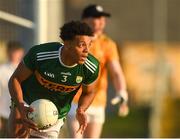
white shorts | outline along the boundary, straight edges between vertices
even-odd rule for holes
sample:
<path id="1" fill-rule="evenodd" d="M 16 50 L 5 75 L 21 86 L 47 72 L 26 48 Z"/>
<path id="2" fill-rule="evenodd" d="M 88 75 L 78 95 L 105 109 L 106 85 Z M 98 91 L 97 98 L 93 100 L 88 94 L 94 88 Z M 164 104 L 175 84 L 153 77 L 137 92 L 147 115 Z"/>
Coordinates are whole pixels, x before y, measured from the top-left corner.
<path id="1" fill-rule="evenodd" d="M 60 130 L 64 123 L 64 118 L 60 119 L 58 119 L 57 123 L 54 125 L 46 129 L 37 131 L 33 130 L 32 131 L 30 134 L 30 136 L 34 137 L 47 138 L 58 138 L 58 137 Z"/>
<path id="2" fill-rule="evenodd" d="M 86 112 L 87 116 L 88 123 L 94 123 L 92 122 L 99 123 L 103 124 L 105 121 L 105 108 L 100 106 L 99 107 L 97 106 L 90 106 L 87 110 Z M 78 105 L 74 103 L 72 103 L 71 108 L 68 114 L 68 118 L 73 119 L 75 119 L 76 115 L 76 110 Z"/>

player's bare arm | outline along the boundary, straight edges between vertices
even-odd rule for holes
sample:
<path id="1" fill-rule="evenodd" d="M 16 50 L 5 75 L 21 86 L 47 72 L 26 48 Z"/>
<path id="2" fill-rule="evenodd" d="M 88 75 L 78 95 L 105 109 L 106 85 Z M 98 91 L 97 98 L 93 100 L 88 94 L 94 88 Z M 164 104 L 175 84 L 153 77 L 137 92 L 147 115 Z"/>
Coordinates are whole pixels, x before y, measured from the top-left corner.
<path id="1" fill-rule="evenodd" d="M 108 68 L 110 72 L 113 83 L 116 90 L 126 90 L 126 86 L 124 74 L 123 75 L 122 69 L 119 63 L 119 61 L 115 60 L 108 62 Z"/>
<path id="2" fill-rule="evenodd" d="M 95 96 L 95 93 L 94 88 L 96 84 L 96 80 L 95 82 L 87 86 L 85 85 L 82 86 L 82 93 L 79 99 L 77 111 L 76 113 L 76 117 L 79 123 L 79 128 L 77 132 L 80 132 L 82 134 L 84 131 L 87 125 L 87 117 L 85 112 L 88 108 L 92 102 Z"/>
<path id="3" fill-rule="evenodd" d="M 26 67 L 23 63 L 24 62 L 21 62 L 11 77 L 9 81 L 9 88 L 10 94 L 12 98 L 17 104 L 17 105 L 23 103 L 24 103 L 23 98 L 21 86 L 21 82 L 28 78 L 32 73 L 32 71 Z"/>
<path id="4" fill-rule="evenodd" d="M 118 60 L 113 60 L 108 63 L 108 67 L 110 71 L 110 73 L 113 83 L 114 86 L 116 91 L 116 97 L 113 99 L 112 99 L 111 103 L 114 105 L 118 103 L 119 101 L 123 101 L 120 106 L 119 110 L 119 114 L 120 116 L 124 116 L 128 114 L 128 105 L 127 107 L 128 95 L 126 89 L 127 89 L 126 86 L 125 78 L 121 67 Z"/>
<path id="5" fill-rule="evenodd" d="M 15 107 L 11 108 L 10 122 L 8 123 L 12 124 L 12 127 L 15 127 L 22 126 L 23 123 L 24 129 L 30 130 L 28 129 L 31 128 L 37 130 L 36 126 L 32 121 L 27 119 L 27 113 L 31 111 L 34 111 L 29 107 L 25 107 L 24 104 L 23 97 L 22 93 L 21 82 L 28 78 L 32 73 L 32 71 L 26 67 L 23 63 L 24 62 L 21 62 L 11 77 L 8 84 L 11 97 L 13 101 Z M 16 131 L 14 129 L 16 129 L 17 128 L 13 128 L 12 129 L 12 130 L 10 129 L 9 128 L 10 132 L 8 132 L 9 136 L 14 137 L 18 137 L 18 128 L 17 129 Z M 21 135 L 23 135 L 22 133 Z"/>

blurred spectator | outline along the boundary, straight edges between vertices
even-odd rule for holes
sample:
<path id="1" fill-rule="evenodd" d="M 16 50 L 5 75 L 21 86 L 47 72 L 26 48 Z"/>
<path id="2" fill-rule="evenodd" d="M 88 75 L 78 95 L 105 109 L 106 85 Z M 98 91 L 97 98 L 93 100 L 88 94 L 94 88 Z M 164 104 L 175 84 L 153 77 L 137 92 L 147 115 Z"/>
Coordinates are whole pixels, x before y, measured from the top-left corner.
<path id="1" fill-rule="evenodd" d="M 104 29 L 106 25 L 106 18 L 111 16 L 108 12 L 104 12 L 103 7 L 98 5 L 89 5 L 83 10 L 82 17 L 82 21 L 86 23 L 93 29 L 94 33 L 94 40 L 90 49 L 90 52 L 100 61 L 101 71 L 99 75 L 99 77 L 95 90 L 97 94 L 93 102 L 86 112 L 88 116 L 88 124 L 86 129 L 83 135 L 77 134 L 76 131 L 78 128 L 78 124 L 76 120 L 75 119 L 77 104 L 81 91 L 78 92 L 75 98 L 68 116 L 68 125 L 70 133 L 70 137 L 75 137 L 79 138 L 80 137 L 91 138 L 91 137 L 95 138 L 99 138 L 101 134 L 103 124 L 105 120 L 105 112 L 107 92 L 108 81 L 107 80 L 107 70 L 109 70 L 112 78 L 112 81 L 116 91 L 117 97 L 122 98 L 126 101 L 121 105 L 119 110 L 120 114 L 124 115 L 127 114 L 128 108 L 127 103 L 128 97 L 126 89 L 126 85 L 123 73 L 121 67 L 119 63 L 119 58 L 116 44 L 105 34 L 104 33 Z"/>
<path id="2" fill-rule="evenodd" d="M 8 61 L 0 66 L 0 137 L 4 137 L 5 135 L 6 130 L 7 126 L 7 120 L 9 116 L 10 110 L 9 108 L 10 104 L 10 96 L 8 90 L 8 81 L 10 77 L 14 71 L 21 60 L 24 54 L 24 51 L 20 43 L 21 42 L 15 41 L 9 41 L 7 45 L 7 55 Z"/>

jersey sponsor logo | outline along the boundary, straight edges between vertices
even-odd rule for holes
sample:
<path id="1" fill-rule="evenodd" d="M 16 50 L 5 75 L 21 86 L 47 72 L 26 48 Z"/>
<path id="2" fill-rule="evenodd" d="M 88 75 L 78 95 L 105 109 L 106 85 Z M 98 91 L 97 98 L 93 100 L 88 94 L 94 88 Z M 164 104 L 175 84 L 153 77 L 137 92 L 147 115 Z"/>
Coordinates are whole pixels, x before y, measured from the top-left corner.
<path id="1" fill-rule="evenodd" d="M 45 70 L 44 74 L 49 77 L 51 78 L 55 78 L 55 75 L 52 73 L 46 72 Z"/>
<path id="2" fill-rule="evenodd" d="M 41 74 L 37 72 L 39 71 L 35 71 L 35 75 L 39 83 L 46 88 L 52 91 L 55 91 L 68 93 L 73 91 L 77 89 L 80 85 L 74 86 L 69 86 L 55 83 L 47 80 L 40 75 Z"/>
<path id="3" fill-rule="evenodd" d="M 87 59 L 84 64 L 88 70 L 92 72 L 92 73 L 96 73 L 95 72 L 97 68 L 97 66 L 89 60 Z"/>
<path id="4" fill-rule="evenodd" d="M 83 77 L 81 76 L 77 76 L 76 79 L 76 83 L 81 83 L 83 79 Z"/>

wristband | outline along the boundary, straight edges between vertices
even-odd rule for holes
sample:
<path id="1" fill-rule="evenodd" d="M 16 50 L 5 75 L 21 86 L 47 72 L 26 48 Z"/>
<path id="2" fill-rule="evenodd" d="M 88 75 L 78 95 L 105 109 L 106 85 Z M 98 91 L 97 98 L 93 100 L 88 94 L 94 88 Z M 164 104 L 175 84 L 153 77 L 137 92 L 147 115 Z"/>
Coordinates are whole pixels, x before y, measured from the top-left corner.
<path id="1" fill-rule="evenodd" d="M 128 95 L 126 90 L 119 90 L 121 91 L 117 91 L 119 92 L 117 93 L 121 99 L 124 99 L 121 101 L 126 102 L 128 101 Z"/>

